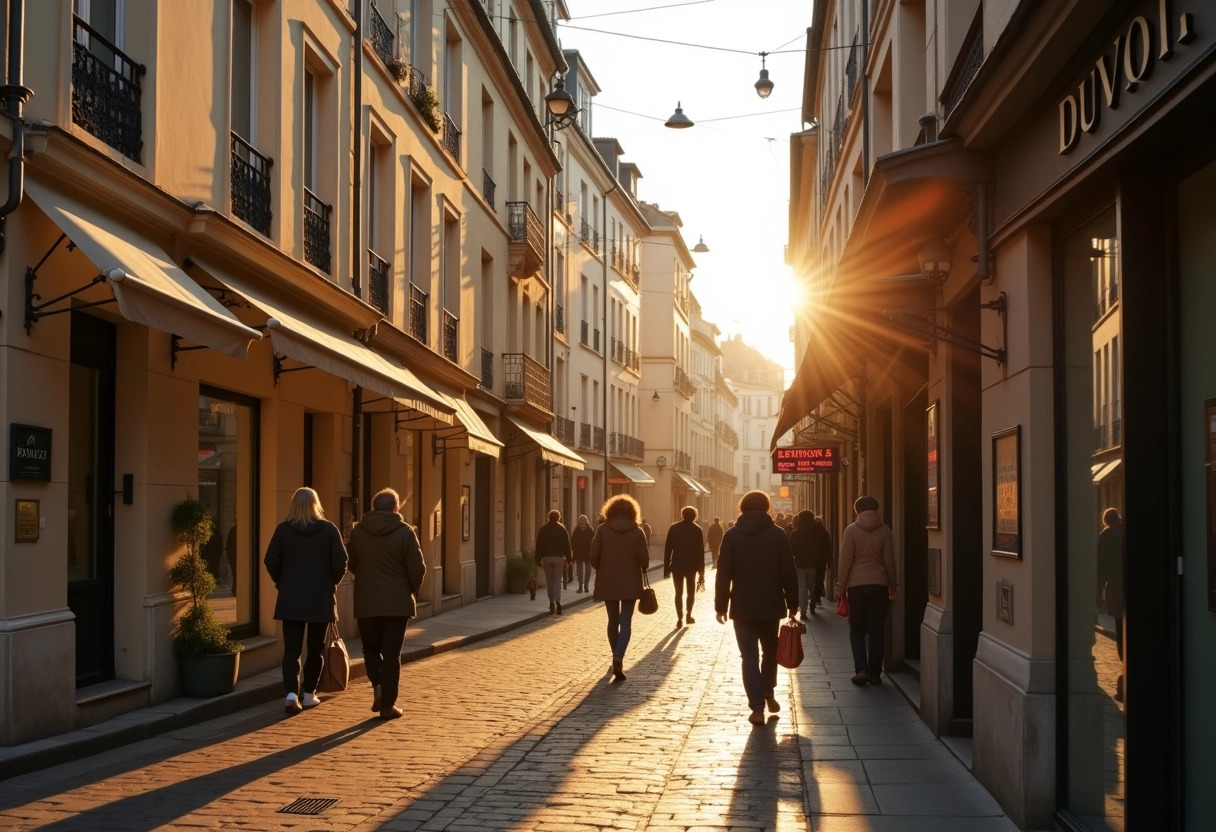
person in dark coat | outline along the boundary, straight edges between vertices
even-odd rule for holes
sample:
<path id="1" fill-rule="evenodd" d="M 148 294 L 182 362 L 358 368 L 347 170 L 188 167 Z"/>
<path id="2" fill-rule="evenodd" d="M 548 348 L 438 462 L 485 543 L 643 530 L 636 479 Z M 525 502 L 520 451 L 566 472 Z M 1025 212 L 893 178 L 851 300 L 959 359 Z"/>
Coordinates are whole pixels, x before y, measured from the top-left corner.
<path id="1" fill-rule="evenodd" d="M 846 528 L 842 541 L 835 585 L 837 596 L 846 591 L 849 605 L 850 642 L 854 658 L 855 673 L 851 681 L 858 685 L 880 685 L 885 646 L 885 620 L 890 603 L 897 598 L 898 579 L 892 531 L 882 520 L 877 499 L 870 496 L 861 496 L 853 503 L 857 519 Z"/>
<path id="2" fill-rule="evenodd" d="M 704 576 L 704 535 L 700 526 L 696 524 L 697 511 L 695 507 L 687 506 L 682 509 L 682 520 L 670 526 L 667 532 L 664 548 L 664 576 L 672 575 L 675 589 L 674 599 L 677 616 L 677 628 L 682 627 L 685 617 L 682 602 L 685 586 L 687 590 L 686 618 L 689 624 L 695 623 L 692 613 L 698 577 L 703 584 Z"/>
<path id="3" fill-rule="evenodd" d="M 768 513 L 771 501 L 764 491 L 751 491 L 744 495 L 739 505 L 740 515 L 734 527 L 724 534 L 716 577 L 715 606 L 718 622 L 724 624 L 729 616 L 733 620 L 736 638 L 742 658 L 742 678 L 751 713 L 748 719 L 754 725 L 765 724 L 765 704 L 772 713 L 781 710 L 775 695 L 777 676 L 776 654 L 780 621 L 787 615 L 793 619 L 798 613 L 798 581 L 788 539 Z"/>
<path id="4" fill-rule="evenodd" d="M 645 519 L 641 519 L 640 526 L 644 534 L 647 545 L 649 547 L 652 536 L 652 529 L 650 524 Z"/>
<path id="5" fill-rule="evenodd" d="M 351 532 L 349 543 L 349 567 L 354 576 L 354 613 L 358 622 L 368 680 L 373 690 L 372 710 L 383 719 L 394 719 L 402 716 L 403 710 L 395 705 L 399 695 L 400 657 L 408 620 L 416 615 L 416 597 L 421 589 L 426 569 L 415 532 L 399 514 L 399 495 L 393 489 L 383 489 L 373 496 L 371 506 Z"/>
<path id="6" fill-rule="evenodd" d="M 594 599 L 604 603 L 607 614 L 607 636 L 612 655 L 612 668 L 615 679 L 623 681 L 626 677 L 623 671 L 623 658 L 631 637 L 631 621 L 636 603 L 643 591 L 643 572 L 649 567 L 649 550 L 644 533 L 638 523 L 640 508 L 637 502 L 626 493 L 611 497 L 605 502 L 602 513 L 606 521 L 598 527 L 592 540 L 589 559 L 595 571 Z"/>
<path id="7" fill-rule="evenodd" d="M 719 517 L 715 517 L 707 532 L 707 538 L 709 547 L 711 552 L 713 569 L 717 569 L 721 544 L 725 530 Z"/>
<path id="8" fill-rule="evenodd" d="M 1106 613 L 1114 618 L 1115 628 L 1115 641 L 1119 660 L 1123 661 L 1124 645 L 1124 526 L 1119 510 L 1107 507 L 1102 516 L 1103 527 L 1097 538 L 1097 595 L 1099 603 L 1104 601 Z M 1123 676 L 1121 672 L 1116 684 L 1115 701 L 1123 701 Z"/>
<path id="9" fill-rule="evenodd" d="M 817 606 L 821 602 L 826 592 L 826 575 L 832 559 L 833 546 L 830 534 L 827 529 L 822 516 L 816 514 L 815 521 L 818 527 L 822 529 L 822 534 L 816 532 L 819 543 L 823 546 L 821 557 L 816 559 L 820 565 L 817 570 L 814 599 Z"/>
<path id="10" fill-rule="evenodd" d="M 561 514 L 559 510 L 551 509 L 548 515 L 548 522 L 541 526 L 537 533 L 534 556 L 537 564 L 545 573 L 550 615 L 561 614 L 561 593 L 566 564 L 572 553 L 570 537 L 564 525 L 560 522 Z"/>
<path id="11" fill-rule="evenodd" d="M 264 559 L 265 566 L 278 591 L 274 617 L 282 622 L 284 653 L 282 664 L 283 683 L 286 693 L 285 710 L 290 716 L 320 704 L 316 691 L 323 666 L 323 645 L 328 624 L 337 620 L 336 587 L 346 572 L 347 556 L 338 528 L 326 519 L 318 496 L 313 489 L 305 487 L 296 490 L 292 497 L 287 519 L 278 525 L 268 546 Z M 302 679 L 300 657 L 306 640 L 306 651 Z"/>
<path id="12" fill-rule="evenodd" d="M 790 544 L 798 576 L 800 609 L 803 619 L 809 614 L 814 614 L 820 599 L 817 588 L 822 580 L 821 573 L 825 570 L 830 557 L 831 542 L 828 533 L 812 512 L 805 510 L 798 512 L 793 530 L 789 536 Z"/>
<path id="13" fill-rule="evenodd" d="M 592 570 L 589 559 L 591 542 L 594 536 L 594 530 L 590 525 L 587 515 L 580 515 L 577 524 L 571 532 L 571 545 L 578 587 L 577 591 L 581 593 L 589 591 L 591 574 Z"/>

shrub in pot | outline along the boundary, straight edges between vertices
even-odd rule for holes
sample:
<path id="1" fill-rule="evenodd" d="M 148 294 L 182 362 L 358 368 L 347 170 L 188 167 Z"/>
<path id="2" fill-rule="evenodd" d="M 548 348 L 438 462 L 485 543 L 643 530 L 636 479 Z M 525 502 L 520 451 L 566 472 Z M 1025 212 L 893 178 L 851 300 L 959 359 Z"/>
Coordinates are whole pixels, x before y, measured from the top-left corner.
<path id="1" fill-rule="evenodd" d="M 183 691 L 188 697 L 207 697 L 229 693 L 234 689 L 239 671 L 239 655 L 244 645 L 232 639 L 227 628 L 219 619 L 207 600 L 216 587 L 216 582 L 201 555 L 201 549 L 214 533 L 214 523 L 207 505 L 196 499 L 188 497 L 174 505 L 171 516 L 172 529 L 177 540 L 185 546 L 185 551 L 169 571 L 169 579 L 174 586 L 191 594 L 191 607 L 176 621 L 173 632 L 175 648 L 179 661 Z"/>
<path id="2" fill-rule="evenodd" d="M 518 594 L 529 591 L 527 585 L 529 579 L 535 577 L 536 563 L 532 553 L 525 550 L 517 555 L 507 558 L 506 565 L 507 592 Z M 535 590 L 532 590 L 532 597 L 535 598 Z"/>

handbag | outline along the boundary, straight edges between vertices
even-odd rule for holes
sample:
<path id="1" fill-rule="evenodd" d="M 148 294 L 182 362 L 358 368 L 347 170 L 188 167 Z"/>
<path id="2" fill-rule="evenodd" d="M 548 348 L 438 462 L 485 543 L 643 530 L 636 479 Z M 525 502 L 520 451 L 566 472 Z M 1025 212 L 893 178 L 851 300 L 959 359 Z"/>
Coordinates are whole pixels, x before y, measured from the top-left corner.
<path id="1" fill-rule="evenodd" d="M 846 594 L 842 594 L 838 600 L 836 611 L 838 615 L 847 618 L 850 613 L 850 609 L 848 599 Z"/>
<path id="2" fill-rule="evenodd" d="M 804 654 L 801 637 L 806 631 L 805 625 L 791 617 L 780 626 L 776 657 L 777 664 L 787 668 L 797 668 L 803 662 Z"/>
<path id="3" fill-rule="evenodd" d="M 658 603 L 656 594 L 653 588 L 649 585 L 648 578 L 646 571 L 642 570 L 643 587 L 642 594 L 638 602 L 638 611 L 642 614 L 649 615 L 658 611 Z"/>
<path id="4" fill-rule="evenodd" d="M 530 595 L 530 600 L 535 600 L 538 584 L 534 574 L 527 580 L 526 588 Z"/>
<path id="5" fill-rule="evenodd" d="M 335 622 L 330 622 L 326 630 L 325 645 L 323 651 L 323 665 L 321 675 L 318 682 L 318 691 L 331 693 L 343 691 L 347 688 L 350 675 L 349 655 L 343 640 L 339 634 Z"/>

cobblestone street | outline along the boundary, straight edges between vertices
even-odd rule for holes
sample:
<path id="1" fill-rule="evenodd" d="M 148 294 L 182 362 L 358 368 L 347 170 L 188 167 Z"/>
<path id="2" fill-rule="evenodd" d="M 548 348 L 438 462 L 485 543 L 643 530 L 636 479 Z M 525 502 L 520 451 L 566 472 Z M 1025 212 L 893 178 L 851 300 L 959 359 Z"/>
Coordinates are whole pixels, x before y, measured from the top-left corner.
<path id="1" fill-rule="evenodd" d="M 697 595 L 696 624 L 675 630 L 669 581 L 658 581 L 660 613 L 635 617 L 624 682 L 611 682 L 602 606 L 585 603 L 492 639 L 408 664 L 403 668 L 404 718 L 386 723 L 370 717 L 370 688 L 362 678 L 301 716 L 285 719 L 277 702 L 4 782 L 0 826 L 13 829 L 105 829 L 210 828 L 256 830 L 797 830 L 1014 829 L 990 796 L 917 718 L 911 707 L 891 685 L 858 689 L 847 683 L 851 671 L 845 622 L 824 613 L 810 621 L 806 662 L 795 672 L 782 670 L 777 695 L 783 709 L 760 728 L 748 724 L 732 627 L 715 623 L 708 594 Z M 297 798 L 339 798 L 337 803 L 314 816 L 278 812 Z"/>

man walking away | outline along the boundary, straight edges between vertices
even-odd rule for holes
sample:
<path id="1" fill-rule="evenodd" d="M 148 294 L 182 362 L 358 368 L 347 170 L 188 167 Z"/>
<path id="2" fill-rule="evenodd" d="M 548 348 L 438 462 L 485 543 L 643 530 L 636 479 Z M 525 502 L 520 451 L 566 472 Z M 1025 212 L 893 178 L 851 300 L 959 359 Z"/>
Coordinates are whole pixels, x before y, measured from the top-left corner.
<path id="1" fill-rule="evenodd" d="M 571 533 L 571 544 L 576 576 L 578 584 L 577 592 L 584 593 L 590 590 L 591 566 L 589 560 L 591 542 L 594 536 L 594 530 L 590 525 L 587 515 L 580 515 L 577 524 Z"/>
<path id="2" fill-rule="evenodd" d="M 817 573 L 814 556 L 814 534 L 815 522 L 813 513 L 807 510 L 798 512 L 794 529 L 788 538 L 795 564 L 798 584 L 799 607 L 804 621 L 809 614 L 815 614 L 817 602 L 814 596 Z"/>
<path id="3" fill-rule="evenodd" d="M 713 568 L 717 569 L 720 551 L 723 535 L 725 530 L 722 525 L 720 518 L 715 517 L 712 524 L 709 528 L 707 533 L 708 543 L 711 551 Z"/>
<path id="4" fill-rule="evenodd" d="M 677 616 L 677 628 L 683 626 L 684 614 L 682 607 L 682 597 L 685 586 L 687 589 L 687 620 L 689 624 L 695 623 L 692 613 L 695 595 L 697 579 L 703 582 L 704 574 L 704 554 L 705 546 L 703 530 L 696 524 L 697 511 L 695 507 L 687 506 L 682 509 L 682 520 L 669 526 L 664 547 L 664 576 L 672 575 L 675 589 L 674 599 Z"/>
<path id="5" fill-rule="evenodd" d="M 561 515 L 560 510 L 554 509 L 548 513 L 548 521 L 537 532 L 535 556 L 538 565 L 543 569 L 546 579 L 550 615 L 561 614 L 561 595 L 562 583 L 566 562 L 572 553 L 570 537 L 565 527 L 560 523 Z"/>

